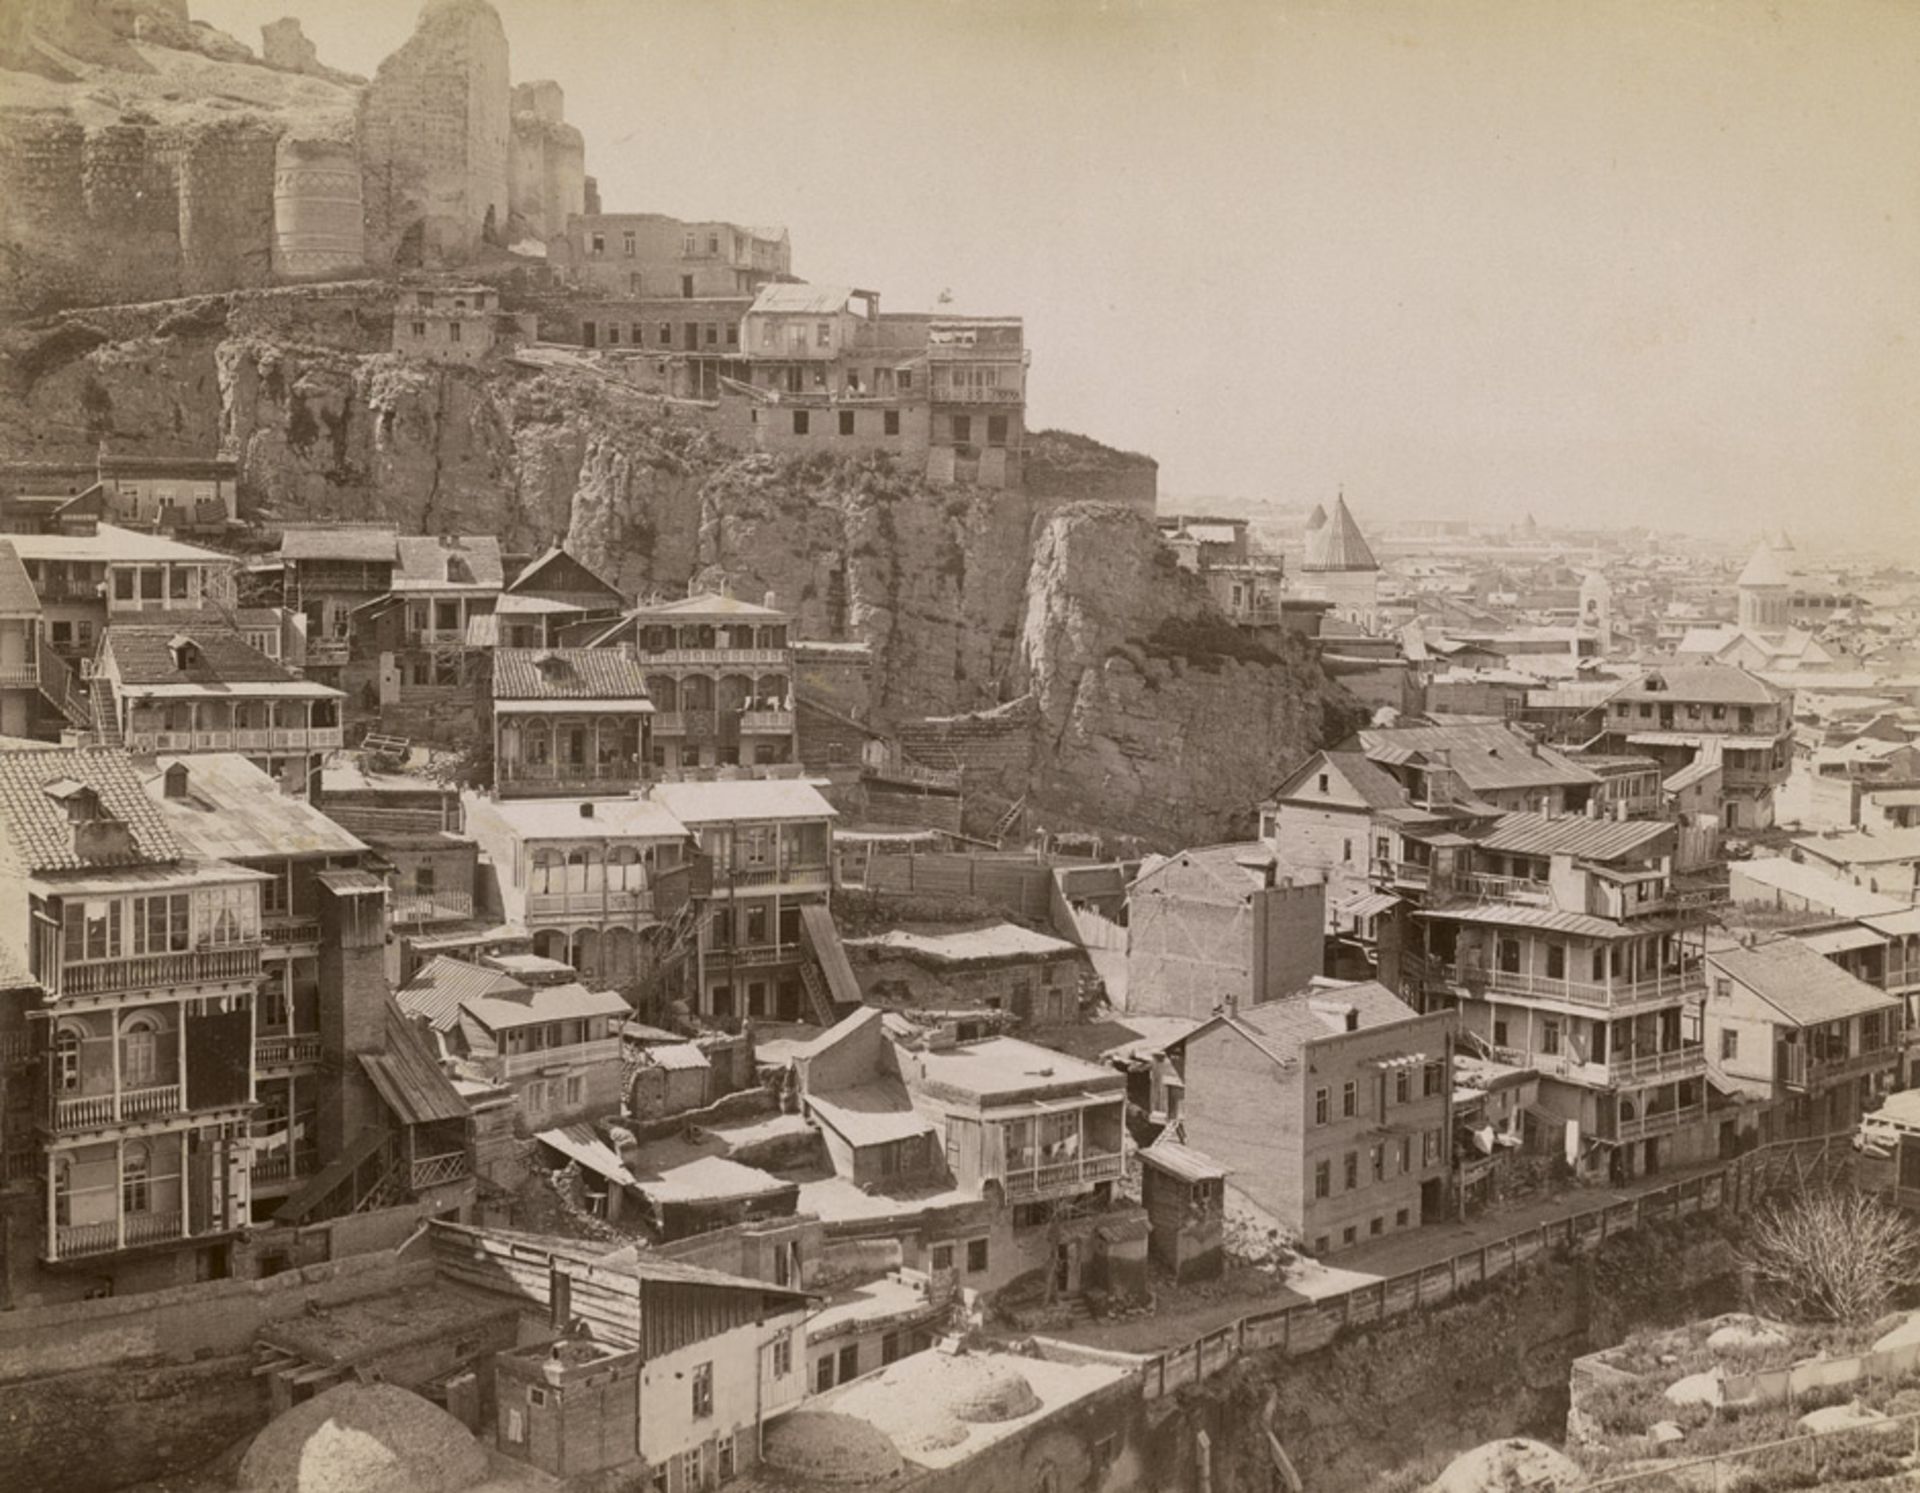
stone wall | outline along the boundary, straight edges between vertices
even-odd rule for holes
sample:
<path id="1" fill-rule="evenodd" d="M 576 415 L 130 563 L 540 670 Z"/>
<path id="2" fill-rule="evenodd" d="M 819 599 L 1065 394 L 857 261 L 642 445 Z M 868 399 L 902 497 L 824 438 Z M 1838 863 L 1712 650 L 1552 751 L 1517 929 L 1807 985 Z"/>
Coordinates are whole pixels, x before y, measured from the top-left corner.
<path id="1" fill-rule="evenodd" d="M 358 121 L 369 258 L 376 264 L 456 263 L 472 255 L 487 234 L 497 242 L 506 234 L 509 213 L 508 166 L 511 114 L 507 39 L 497 13 L 483 0 L 429 0 L 412 37 L 383 62 L 359 102 Z"/>

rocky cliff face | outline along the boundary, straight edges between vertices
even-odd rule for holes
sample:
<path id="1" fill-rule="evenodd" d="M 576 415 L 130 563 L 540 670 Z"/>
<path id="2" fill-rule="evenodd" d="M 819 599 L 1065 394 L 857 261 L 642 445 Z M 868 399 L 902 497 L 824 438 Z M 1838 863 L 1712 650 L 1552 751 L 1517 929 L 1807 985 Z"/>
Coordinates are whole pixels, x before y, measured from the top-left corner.
<path id="1" fill-rule="evenodd" d="M 1017 674 L 1038 705 L 1041 735 L 1032 791 L 1036 799 L 1082 823 L 1125 824 L 1170 843 L 1190 843 L 1201 825 L 1216 839 L 1248 834 L 1259 798 L 1303 755 L 1358 725 L 1356 706 L 1329 682 L 1299 639 L 1256 640 L 1221 617 L 1197 576 L 1179 570 L 1145 518 L 1109 505 L 1077 502 L 1047 516 L 1033 542 Z"/>
<path id="2" fill-rule="evenodd" d="M 1345 723 L 1340 694 L 1296 647 L 1253 647 L 1215 612 L 1197 580 L 1172 568 L 1139 506 L 1053 502 L 1028 492 L 931 487 L 881 457 L 792 459 L 731 450 L 699 422 L 616 380 L 577 369 L 433 365 L 390 354 L 391 289 L 373 284 L 208 297 L 196 302 L 79 313 L 0 335 L 0 457 L 85 459 L 104 438 L 118 449 L 191 455 L 221 448 L 240 459 L 243 509 L 254 518 L 389 518 L 409 530 L 496 533 L 509 549 L 531 551 L 560 540 L 630 592 L 671 594 L 724 577 L 741 596 L 772 594 L 798 617 L 802 636 L 863 639 L 874 649 L 874 710 L 885 721 L 999 710 L 993 750 L 1008 768 L 982 801 L 989 819 L 1023 794 L 1046 826 L 1144 831 L 1170 845 L 1235 831 L 1284 767 Z M 1100 491 L 1098 448 L 1075 439 L 1076 491 Z M 1117 491 L 1131 493 L 1140 461 L 1106 452 Z"/>

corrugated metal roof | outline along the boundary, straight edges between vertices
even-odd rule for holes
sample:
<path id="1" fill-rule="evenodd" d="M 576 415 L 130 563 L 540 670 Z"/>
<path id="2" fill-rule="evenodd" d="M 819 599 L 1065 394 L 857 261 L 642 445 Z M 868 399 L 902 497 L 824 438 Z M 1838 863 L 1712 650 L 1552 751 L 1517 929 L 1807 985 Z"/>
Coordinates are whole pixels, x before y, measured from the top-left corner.
<path id="1" fill-rule="evenodd" d="M 1584 914 L 1516 904 L 1426 910 L 1415 915 L 1426 918 L 1442 918 L 1452 921 L 1537 929 L 1596 939 L 1619 939 L 1651 932 L 1670 930 L 1674 925 L 1663 920 L 1637 919 L 1631 926 Z"/>
<path id="2" fill-rule="evenodd" d="M 617 1015 L 625 1018 L 632 1009 L 621 995 L 612 991 L 593 991 L 578 982 L 554 986 L 536 987 L 508 995 L 479 995 L 462 998 L 462 1009 L 487 1028 L 494 1031 L 558 1021 Z"/>
<path id="3" fill-rule="evenodd" d="M 640 1062 L 669 1071 L 704 1071 L 711 1069 L 711 1063 L 705 1052 L 694 1043 L 677 1042 L 649 1047 L 640 1056 Z"/>
<path id="4" fill-rule="evenodd" d="M 748 314 L 836 314 L 845 310 L 848 302 L 856 293 L 851 287 L 816 285 L 801 283 L 775 282 L 762 286 L 754 300 Z"/>
<path id="5" fill-rule="evenodd" d="M 1564 854 L 1595 861 L 1609 861 L 1629 855 L 1656 854 L 1656 847 L 1674 838 L 1674 827 L 1662 821 L 1636 820 L 1620 821 L 1569 816 L 1550 816 L 1518 812 L 1504 815 L 1478 843 L 1482 849 L 1506 853 L 1545 856 Z"/>
<path id="6" fill-rule="evenodd" d="M 435 1030 L 446 1031 L 457 1025 L 462 1003 L 465 999 L 524 992 L 528 987 L 508 974 L 444 955 L 430 959 L 394 997 L 404 1011 L 427 1021 Z"/>
<path id="7" fill-rule="evenodd" d="M 1391 894 L 1378 892 L 1359 892 L 1337 902 L 1334 909 L 1338 915 L 1355 919 L 1375 916 L 1401 903 L 1402 899 Z"/>
<path id="8" fill-rule="evenodd" d="M 229 567 L 235 563 L 231 557 L 154 534 L 128 530 L 112 524 L 100 523 L 92 534 L 51 533 L 7 536 L 21 560 L 62 560 L 98 563 L 129 561 L 161 561 Z"/>
<path id="9" fill-rule="evenodd" d="M 1226 1177 L 1228 1170 L 1199 1150 L 1169 1139 L 1164 1134 L 1150 1146 L 1137 1153 L 1141 1161 L 1189 1182 L 1220 1180 Z"/>
<path id="10" fill-rule="evenodd" d="M 612 1148 L 584 1122 L 536 1133 L 535 1140 L 576 1162 L 586 1170 L 622 1186 L 637 1186 L 636 1179 Z"/>
<path id="11" fill-rule="evenodd" d="M 687 827 L 720 824 L 730 821 L 756 822 L 778 820 L 831 820 L 837 812 L 809 781 L 790 779 L 744 779 L 727 781 L 664 783 L 654 785 L 651 797 Z"/>
<path id="12" fill-rule="evenodd" d="M 1798 938 L 1782 937 L 1762 944 L 1709 951 L 1706 961 L 1721 974 L 1741 984 L 1798 1026 L 1811 1026 L 1870 1012 L 1899 1008 L 1900 1000 L 1852 976 Z"/>
<path id="13" fill-rule="evenodd" d="M 1598 781 L 1595 775 L 1550 747 L 1541 745 L 1525 734 L 1499 724 L 1437 726 L 1409 726 L 1361 730 L 1353 740 L 1372 761 L 1401 765 L 1420 759 L 1430 766 L 1445 764 L 1471 792 L 1481 792 L 1538 786 L 1583 785 Z"/>
<path id="14" fill-rule="evenodd" d="M 370 562 L 396 562 L 398 557 L 398 541 L 396 533 L 389 529 L 333 527 L 287 527 L 282 531 L 281 559 L 302 560 L 318 559 Z"/>
<path id="15" fill-rule="evenodd" d="M 439 590 L 499 590 L 504 578 L 498 537 L 491 535 L 453 536 L 408 536 L 396 539 L 397 564 L 391 585 L 396 592 Z M 457 580 L 455 561 L 463 562 L 467 573 Z"/>
<path id="16" fill-rule="evenodd" d="M 387 998 L 386 1051 L 377 1054 L 359 1054 L 359 1061 L 385 1102 L 405 1124 L 418 1124 L 467 1119 L 469 1110 L 442 1069 L 419 1028 L 406 1019 L 392 999 Z"/>
<path id="17" fill-rule="evenodd" d="M 1815 932 L 1796 932 L 1792 935 L 1807 947 L 1827 958 L 1835 954 L 1866 948 L 1885 946 L 1888 936 L 1877 930 L 1866 927 L 1851 927 Z"/>
<path id="18" fill-rule="evenodd" d="M 246 861 L 266 858 L 358 854 L 368 847 L 310 803 L 283 793 L 278 781 L 238 754 L 213 753 L 181 757 L 163 756 L 156 760 L 160 771 L 147 779 L 146 788 L 184 844 L 195 852 L 213 858 Z M 165 796 L 166 770 L 176 765 L 186 772 L 186 795 L 177 799 Z"/>
<path id="19" fill-rule="evenodd" d="M 1613 699 L 1632 702 L 1678 701 L 1684 703 L 1767 705 L 1786 698 L 1787 692 L 1730 663 L 1664 664 L 1622 687 Z"/>

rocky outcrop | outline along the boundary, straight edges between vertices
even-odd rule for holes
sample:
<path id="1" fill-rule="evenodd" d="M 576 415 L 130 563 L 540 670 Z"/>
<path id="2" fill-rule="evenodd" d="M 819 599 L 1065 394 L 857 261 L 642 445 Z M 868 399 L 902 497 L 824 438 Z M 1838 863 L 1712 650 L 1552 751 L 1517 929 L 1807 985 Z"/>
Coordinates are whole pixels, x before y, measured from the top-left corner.
<path id="1" fill-rule="evenodd" d="M 1197 577 L 1177 568 L 1149 522 L 1128 508 L 1082 503 L 1061 508 L 1044 520 L 1033 544 L 1016 682 L 1031 690 L 1042 721 L 1032 796 L 1083 826 L 1124 828 L 1177 846 L 1249 833 L 1253 809 L 1289 766 L 1359 723 L 1358 706 L 1326 678 L 1304 644 L 1291 636 L 1260 640 L 1220 616 Z"/>
<path id="2" fill-rule="evenodd" d="M 588 368 L 429 364 L 390 353 L 393 287 L 370 283 L 272 290 L 70 315 L 0 334 L 0 456 L 48 460 L 89 456 L 100 442 L 161 455 L 225 451 L 239 459 L 242 512 L 255 519 L 390 519 L 408 530 L 490 533 L 523 553 L 561 541 L 632 594 L 679 595 L 691 581 L 775 600 L 796 615 L 802 637 L 862 639 L 874 654 L 872 707 L 888 726 L 937 717 L 909 733 L 928 766 L 968 766 L 968 830 L 990 835 L 1009 806 L 1025 799 L 1031 825 L 1125 831 L 1166 847 L 1229 835 L 1290 763 L 1348 724 L 1345 698 L 1298 643 L 1255 644 L 1217 614 L 1202 585 L 1170 563 L 1150 522 L 1128 506 L 1080 502 L 1047 509 L 1027 491 L 933 486 L 884 456 L 784 458 L 729 448 L 695 416 Z M 1089 450 L 1076 460 L 1090 474 L 1102 465 Z M 1110 452 L 1104 462 L 1123 474 L 1132 463 Z"/>

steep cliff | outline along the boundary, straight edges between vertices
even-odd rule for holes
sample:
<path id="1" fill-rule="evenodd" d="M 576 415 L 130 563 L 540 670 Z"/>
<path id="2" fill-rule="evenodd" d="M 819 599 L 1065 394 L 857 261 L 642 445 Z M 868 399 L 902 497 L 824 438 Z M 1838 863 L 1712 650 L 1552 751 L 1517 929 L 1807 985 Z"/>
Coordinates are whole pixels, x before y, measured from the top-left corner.
<path id="1" fill-rule="evenodd" d="M 727 580 L 741 596 L 772 592 L 808 636 L 864 639 L 875 653 L 873 708 L 885 722 L 960 715 L 927 739 L 971 745 L 992 770 L 971 775 L 969 828 L 989 833 L 1007 805 L 1024 798 L 1040 824 L 1129 831 L 1168 845 L 1235 832 L 1284 767 L 1346 723 L 1341 695 L 1298 644 L 1254 645 L 1217 614 L 1197 579 L 1171 566 L 1139 504 L 1051 503 L 1030 492 L 932 486 L 882 456 L 784 458 L 730 449 L 699 420 L 613 378 L 576 368 L 436 365 L 389 353 L 392 287 L 373 283 L 210 296 L 196 301 L 75 313 L 0 334 L 0 457 L 84 459 L 104 439 L 118 449 L 180 454 L 225 450 L 240 460 L 242 511 L 254 518 L 388 518 L 413 531 L 492 532 L 517 551 L 563 542 L 630 592 L 679 594 L 689 582 Z M 1133 493 L 1146 462 L 1073 439 L 1078 490 Z"/>
<path id="2" fill-rule="evenodd" d="M 1356 705 L 1327 679 L 1303 642 L 1290 636 L 1255 639 L 1222 617 L 1196 575 L 1178 569 L 1146 518 L 1112 505 L 1077 502 L 1050 513 L 1034 537 L 1017 676 L 1039 708 L 1040 738 L 1032 794 L 1082 824 L 1125 825 L 1172 843 L 1187 842 L 1203 826 L 1211 839 L 1249 833 L 1253 808 L 1286 769 L 1316 747 L 1358 725 Z"/>

